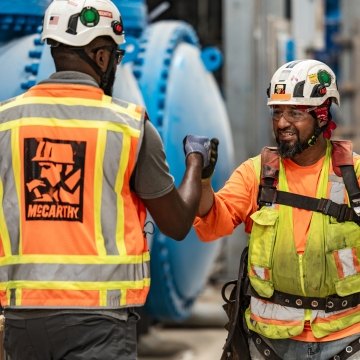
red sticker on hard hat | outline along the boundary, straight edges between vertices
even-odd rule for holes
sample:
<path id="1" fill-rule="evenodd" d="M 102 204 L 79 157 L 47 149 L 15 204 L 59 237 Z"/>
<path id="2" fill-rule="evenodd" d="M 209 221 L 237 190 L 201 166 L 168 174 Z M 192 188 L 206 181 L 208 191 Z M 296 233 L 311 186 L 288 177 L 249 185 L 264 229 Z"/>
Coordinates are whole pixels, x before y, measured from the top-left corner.
<path id="1" fill-rule="evenodd" d="M 99 15 L 102 17 L 113 18 L 113 16 L 112 12 L 103 10 L 98 10 Z"/>
<path id="2" fill-rule="evenodd" d="M 68 5 L 69 5 L 76 7 L 80 5 L 76 2 L 69 0 L 68 1 Z"/>
<path id="3" fill-rule="evenodd" d="M 286 85 L 284 84 L 275 84 L 274 91 L 275 94 L 285 94 Z"/>
<path id="4" fill-rule="evenodd" d="M 112 22 L 112 26 L 113 30 L 116 35 L 122 35 L 124 31 L 123 26 L 121 21 L 116 21 L 116 20 Z"/>

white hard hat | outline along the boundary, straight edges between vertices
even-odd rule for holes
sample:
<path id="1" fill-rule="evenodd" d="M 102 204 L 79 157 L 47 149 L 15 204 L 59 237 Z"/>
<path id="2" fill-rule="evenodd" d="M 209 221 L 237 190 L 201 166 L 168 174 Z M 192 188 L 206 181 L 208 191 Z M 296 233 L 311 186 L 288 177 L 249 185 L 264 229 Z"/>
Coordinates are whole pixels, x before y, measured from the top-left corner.
<path id="1" fill-rule="evenodd" d="M 332 98 L 337 105 L 340 105 L 340 98 L 336 81 L 336 76 L 329 66 L 317 60 L 300 60 L 287 63 L 279 68 L 274 74 L 271 80 L 270 86 L 268 90 L 268 100 L 267 105 L 301 105 L 318 106 L 324 103 L 328 98 Z"/>
<path id="2" fill-rule="evenodd" d="M 97 37 L 104 36 L 109 36 L 119 45 L 125 42 L 123 26 L 121 15 L 117 7 L 109 0 L 53 0 L 47 9 L 44 18 L 43 25 L 42 40 L 51 39 L 63 44 L 74 46 L 84 46 L 88 44 Z"/>

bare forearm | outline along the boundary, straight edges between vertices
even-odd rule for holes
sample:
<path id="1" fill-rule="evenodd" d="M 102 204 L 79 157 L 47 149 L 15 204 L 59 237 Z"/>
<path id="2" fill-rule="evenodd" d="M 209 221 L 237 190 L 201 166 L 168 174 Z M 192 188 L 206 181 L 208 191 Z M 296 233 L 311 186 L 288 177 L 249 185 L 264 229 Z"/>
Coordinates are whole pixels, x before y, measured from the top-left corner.
<path id="1" fill-rule="evenodd" d="M 187 235 L 191 228 L 198 208 L 201 195 L 201 182 L 202 160 L 201 155 L 194 153 L 187 156 L 187 167 L 182 181 L 178 189 L 174 188 L 171 192 L 161 198 L 151 199 L 144 199 L 143 201 L 159 228 L 163 233 L 177 240 L 181 240 Z"/>
<path id="2" fill-rule="evenodd" d="M 213 189 L 211 185 L 211 180 L 210 178 L 208 179 L 202 180 L 201 185 L 201 197 L 198 210 L 197 215 L 201 217 L 206 215 L 210 210 L 213 205 L 214 201 L 214 193 Z"/>
<path id="3" fill-rule="evenodd" d="M 201 181 L 202 159 L 199 154 L 194 153 L 189 155 L 187 159 L 187 164 L 186 171 L 184 175 L 183 179 L 178 189 L 179 194 L 181 198 L 185 205 L 187 216 L 190 220 L 191 224 L 196 214 L 199 205 L 201 194 Z"/>

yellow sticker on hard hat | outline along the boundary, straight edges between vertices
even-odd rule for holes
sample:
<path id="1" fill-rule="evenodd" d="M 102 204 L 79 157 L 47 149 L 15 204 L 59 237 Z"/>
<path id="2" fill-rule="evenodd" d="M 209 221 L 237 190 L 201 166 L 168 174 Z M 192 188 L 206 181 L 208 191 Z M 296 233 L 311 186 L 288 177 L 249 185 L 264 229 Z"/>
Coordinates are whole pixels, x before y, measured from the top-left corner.
<path id="1" fill-rule="evenodd" d="M 314 85 L 315 84 L 319 83 L 318 77 L 317 74 L 309 74 L 308 76 L 310 84 Z"/>

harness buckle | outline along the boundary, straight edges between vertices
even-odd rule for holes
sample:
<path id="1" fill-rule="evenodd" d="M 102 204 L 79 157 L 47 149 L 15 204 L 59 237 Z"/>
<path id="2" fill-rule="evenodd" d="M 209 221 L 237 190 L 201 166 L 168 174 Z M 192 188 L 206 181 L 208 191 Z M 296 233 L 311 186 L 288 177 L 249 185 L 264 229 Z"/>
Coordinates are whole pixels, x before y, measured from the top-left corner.
<path id="1" fill-rule="evenodd" d="M 358 207 L 354 207 L 353 209 L 356 214 L 356 215 L 360 217 L 360 206 L 356 206 Z"/>
<path id="2" fill-rule="evenodd" d="M 261 206 L 271 206 L 276 202 L 277 196 L 277 188 L 273 186 L 261 185 L 260 184 L 259 189 L 258 204 Z"/>
<path id="3" fill-rule="evenodd" d="M 351 202 L 352 208 L 358 217 L 359 215 L 360 217 L 360 198 L 355 198 L 357 199 L 352 199 Z"/>
<path id="4" fill-rule="evenodd" d="M 322 197 L 319 201 L 317 208 L 317 211 L 321 212 L 326 215 L 328 215 L 329 210 L 332 203 L 333 202 L 329 199 L 323 198 Z"/>
<path id="5" fill-rule="evenodd" d="M 349 220 L 351 220 L 353 216 L 352 215 L 353 209 L 348 207 L 348 205 L 346 204 L 343 204 L 339 205 L 339 211 L 337 216 L 336 217 L 337 221 L 339 222 L 343 222 Z"/>

